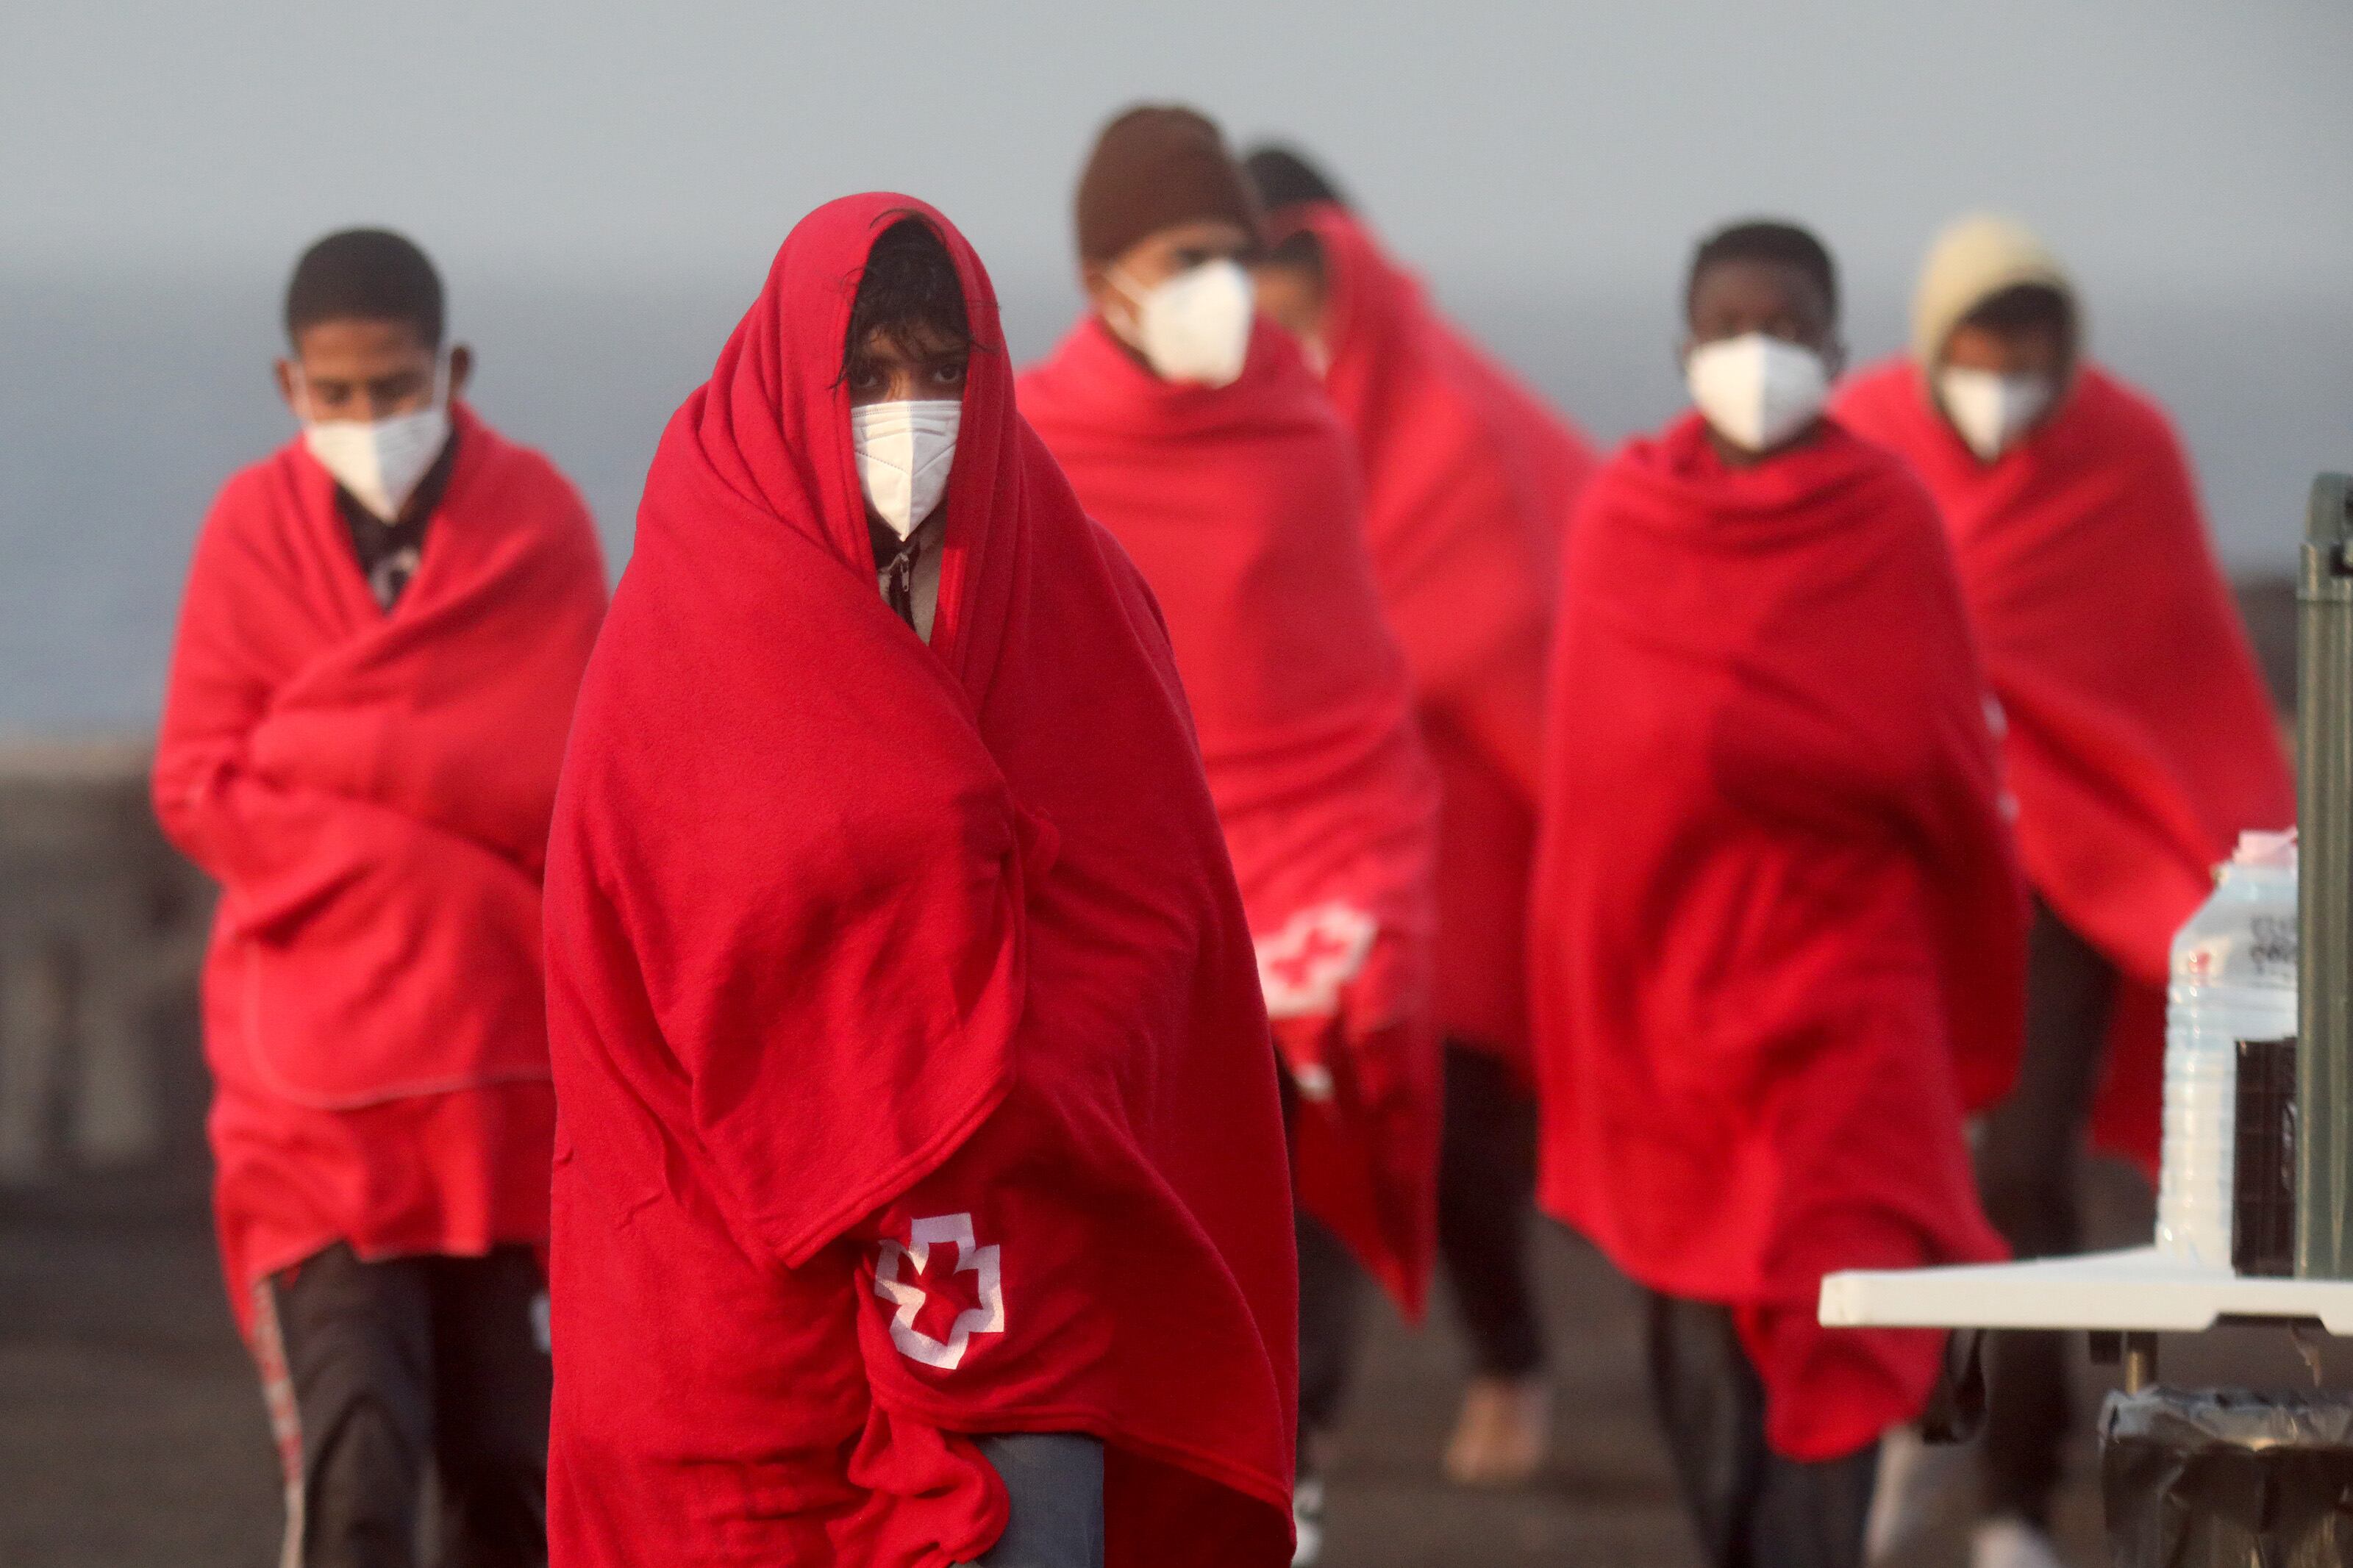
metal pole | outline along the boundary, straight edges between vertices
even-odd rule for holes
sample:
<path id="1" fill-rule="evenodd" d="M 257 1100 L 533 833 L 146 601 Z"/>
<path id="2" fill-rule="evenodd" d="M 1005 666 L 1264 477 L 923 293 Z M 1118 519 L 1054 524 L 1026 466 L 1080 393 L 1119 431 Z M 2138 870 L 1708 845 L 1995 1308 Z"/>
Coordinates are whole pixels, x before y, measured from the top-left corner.
<path id="1" fill-rule="evenodd" d="M 2298 595 L 2299 1042 L 2296 1050 L 2296 1277 L 2353 1279 L 2353 479 L 2324 473 L 2313 484 Z"/>

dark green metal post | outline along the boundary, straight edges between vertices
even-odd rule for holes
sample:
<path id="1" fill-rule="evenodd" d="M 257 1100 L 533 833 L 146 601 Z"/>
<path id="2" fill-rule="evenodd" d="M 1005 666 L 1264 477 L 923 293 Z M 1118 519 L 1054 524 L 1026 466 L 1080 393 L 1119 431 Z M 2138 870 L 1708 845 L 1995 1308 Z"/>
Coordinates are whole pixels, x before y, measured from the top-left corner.
<path id="1" fill-rule="evenodd" d="M 2298 744 L 2300 1038 L 2296 1052 L 2296 1274 L 2300 1278 L 2353 1279 L 2353 479 L 2324 473 L 2314 481 L 2298 594 Z"/>

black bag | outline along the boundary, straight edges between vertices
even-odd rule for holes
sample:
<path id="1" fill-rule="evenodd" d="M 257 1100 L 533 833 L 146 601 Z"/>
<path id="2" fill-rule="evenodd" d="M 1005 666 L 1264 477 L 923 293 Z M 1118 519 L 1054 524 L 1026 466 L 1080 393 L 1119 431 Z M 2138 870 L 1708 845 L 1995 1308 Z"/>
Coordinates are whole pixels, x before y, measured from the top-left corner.
<path id="1" fill-rule="evenodd" d="M 2117 1568 L 2353 1568 L 2353 1394 L 2330 1391 L 2268 1393 L 2158 1388 L 2108 1396 L 2101 1424 L 2102 1481 L 2111 1563 Z"/>

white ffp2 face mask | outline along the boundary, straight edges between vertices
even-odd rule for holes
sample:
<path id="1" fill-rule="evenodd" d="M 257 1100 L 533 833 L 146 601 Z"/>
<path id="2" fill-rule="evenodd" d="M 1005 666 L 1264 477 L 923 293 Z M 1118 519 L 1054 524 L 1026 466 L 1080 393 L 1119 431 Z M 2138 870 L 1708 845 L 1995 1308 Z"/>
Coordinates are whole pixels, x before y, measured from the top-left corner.
<path id="1" fill-rule="evenodd" d="M 1245 365 L 1255 311 L 1255 290 L 1247 270 L 1230 259 L 1211 260 L 1168 278 L 1149 289 L 1138 290 L 1114 274 L 1114 283 L 1135 307 L 1135 345 L 1156 374 L 1166 380 L 1219 388 L 1238 380 Z"/>
<path id="2" fill-rule="evenodd" d="M 304 443 L 312 457 L 370 513 L 386 524 L 395 521 L 447 444 L 449 434 L 446 367 L 437 367 L 434 399 L 428 407 L 379 420 L 319 420 L 310 417 L 308 395 L 298 366 L 293 376 L 301 405 Z"/>
<path id="3" fill-rule="evenodd" d="M 954 399 L 873 403 L 851 409 L 852 445 L 860 488 L 871 510 L 903 540 L 939 506 L 948 485 L 960 426 L 961 403 Z"/>
<path id="4" fill-rule="evenodd" d="M 1730 442 L 1748 451 L 1767 451 L 1801 431 L 1818 416 L 1828 397 L 1828 374 L 1822 358 L 1812 351 L 1768 333 L 1754 332 L 1702 344 L 1691 351 L 1686 363 L 1686 382 L 1694 405 L 1711 426 Z"/>
<path id="5" fill-rule="evenodd" d="M 1959 437 L 1983 462 L 1992 463 L 2040 419 L 2054 400 L 2056 389 L 2052 377 L 2033 374 L 2007 375 L 1982 370 L 1947 366 L 1936 377 L 1938 400 Z"/>

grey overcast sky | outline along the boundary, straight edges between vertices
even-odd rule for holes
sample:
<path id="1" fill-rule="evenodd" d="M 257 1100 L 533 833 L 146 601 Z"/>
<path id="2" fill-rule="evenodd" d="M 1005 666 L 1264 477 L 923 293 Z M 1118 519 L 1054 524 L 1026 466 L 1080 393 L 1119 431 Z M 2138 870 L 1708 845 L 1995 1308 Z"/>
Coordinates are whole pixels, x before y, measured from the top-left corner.
<path id="1" fill-rule="evenodd" d="M 1001 275 L 1062 266 L 1068 187 L 1088 136 L 1109 110 L 1143 95 L 1198 101 L 1242 139 L 1280 131 L 1323 153 L 1402 248 L 1431 269 L 1488 282 L 1652 276 L 1715 219 L 1769 208 L 1815 222 L 1856 268 L 1908 267 L 1932 226 L 1961 205 L 1997 205 L 2040 223 L 2089 277 L 2162 286 L 2307 290 L 2353 279 L 2353 7 L 2347 0 L 1801 0 L 1776 5 L 1670 0 L 1501 5 L 1472 0 L 1160 0 L 1155 4 L 506 0 L 389 5 L 5 0 L 0 51 L 0 262 L 29 271 L 282 267 L 306 238 L 364 219 L 409 228 L 456 269 L 703 277 L 755 269 L 797 216 L 825 197 L 892 185 L 934 199 L 965 226 Z"/>
<path id="2" fill-rule="evenodd" d="M 2037 223 L 2073 263 L 2087 298 L 2094 352 L 2167 401 L 2192 446 L 2225 557 L 2245 572 L 2288 565 L 2313 471 L 2353 463 L 2353 0 L 1158 0 L 1153 4 L 1028 0 L 0 0 L 0 728 L 145 724 L 153 715 L 188 540 L 220 479 L 288 434 L 264 372 L 281 281 L 301 247 L 332 226 L 388 222 L 421 239 L 449 276 L 455 329 L 483 350 L 475 395 L 504 429 L 549 451 L 588 496 L 616 561 L 625 558 L 643 468 L 668 415 L 702 375 L 791 223 L 825 198 L 882 185 L 929 197 L 965 226 L 997 276 L 1017 353 L 1041 351 L 1071 311 L 1067 196 L 1089 139 L 1109 112 L 1141 97 L 1198 101 L 1241 140 L 1282 132 L 1324 158 L 1447 303 L 1605 442 L 1657 423 L 1683 401 L 1672 361 L 1676 284 L 1693 239 L 1723 219 L 1770 211 L 1815 224 L 1844 262 L 1857 354 L 1897 347 L 1911 277 L 1931 230 L 1961 208 L 2000 205 Z"/>

